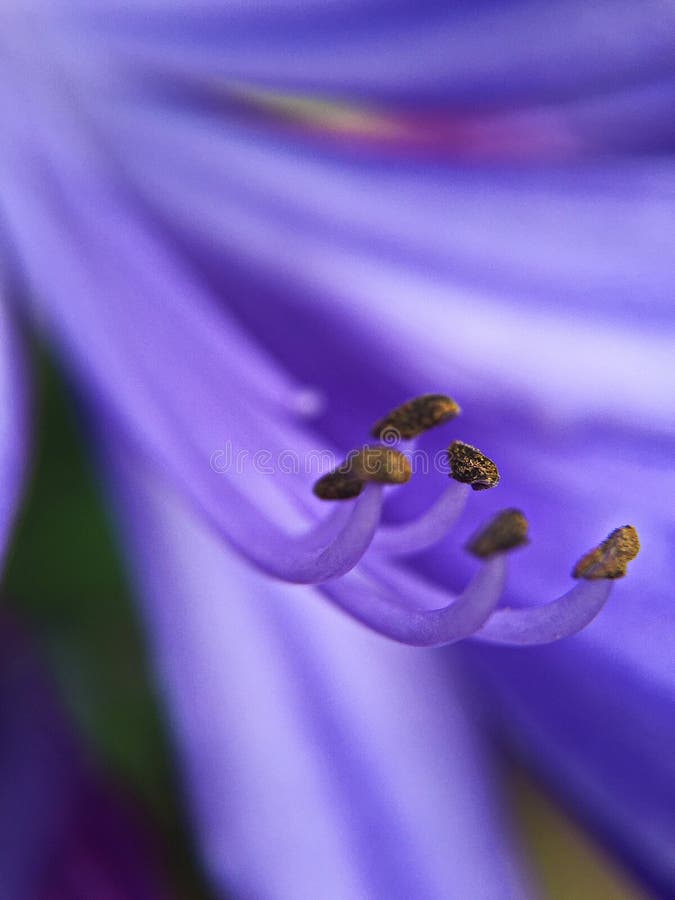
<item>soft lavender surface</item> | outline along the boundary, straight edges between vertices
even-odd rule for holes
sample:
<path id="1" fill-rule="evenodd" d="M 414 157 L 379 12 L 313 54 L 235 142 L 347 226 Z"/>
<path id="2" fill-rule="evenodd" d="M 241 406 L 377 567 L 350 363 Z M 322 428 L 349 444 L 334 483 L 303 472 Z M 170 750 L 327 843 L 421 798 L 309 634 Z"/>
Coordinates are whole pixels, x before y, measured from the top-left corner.
<path id="1" fill-rule="evenodd" d="M 514 739 L 626 856 L 663 887 L 672 871 L 675 824 L 671 768 L 674 637 L 672 608 L 673 472 L 673 162 L 672 104 L 675 69 L 673 6 L 666 3 L 482 3 L 455 9 L 441 4 L 287 2 L 266 5 L 198 3 L 191 14 L 174 4 L 76 3 L 50 7 L 51 29 L 40 30 L 40 78 L 25 79 L 35 49 L 15 23 L 13 58 L 23 105 L 9 87 L 2 198 L 13 248 L 29 279 L 42 320 L 108 426 L 125 432 L 130 454 L 150 461 L 218 534 L 241 546 L 240 520 L 265 516 L 296 533 L 323 509 L 308 496 L 311 478 L 215 475 L 208 458 L 229 439 L 236 448 L 297 449 L 355 446 L 383 411 L 419 391 L 446 390 L 461 402 L 464 417 L 426 445 L 436 448 L 450 433 L 486 449 L 501 465 L 501 487 L 473 500 L 452 538 L 410 564 L 436 583 L 458 592 L 476 567 L 456 548 L 477 522 L 498 507 L 521 506 L 532 520 L 532 545 L 513 562 L 507 601 L 544 602 L 567 590 L 574 559 L 619 524 L 634 522 L 645 548 L 601 616 L 581 636 L 548 650 L 507 651 L 476 647 L 474 655 Z M 232 820 L 204 777 L 199 755 L 232 741 L 230 706 L 238 701 L 219 665 L 229 649 L 232 680 L 268 696 L 276 663 L 256 646 L 274 618 L 281 639 L 307 629 L 300 603 L 321 600 L 306 588 L 297 607 L 265 598 L 290 591 L 223 560 L 199 525 L 182 512 L 167 554 L 152 553 L 161 526 L 143 529 L 144 516 L 175 517 L 171 509 L 134 509 L 143 577 L 150 597 L 148 631 L 155 635 L 212 870 L 247 889 L 253 878 L 268 876 L 258 889 L 279 897 L 294 887 L 271 834 L 241 833 L 259 798 L 246 751 L 230 763 L 243 785 L 241 820 Z M 420 111 L 420 143 L 378 135 L 369 140 L 321 140 L 241 102 L 248 87 L 311 91 L 378 105 L 374 112 L 406 123 Z M 417 784 L 400 826 L 452 836 L 455 808 L 422 789 L 424 764 L 384 747 L 379 726 L 366 728 L 363 742 L 379 762 L 364 784 L 391 764 L 393 790 Z M 326 831 L 321 860 L 335 859 L 349 897 L 363 836 L 336 830 L 321 793 L 308 799 Z M 397 671 L 397 650 L 364 633 L 341 649 L 340 666 L 322 668 L 332 698 L 377 646 Z M 438 472 L 398 493 L 389 518 L 403 519 L 434 501 L 446 483 Z M 310 424 L 291 419 L 295 388 L 316 385 L 329 401 L 325 415 Z M 437 728 L 455 715 L 452 673 L 431 718 L 425 765 L 439 758 Z M 262 722 L 251 716 L 250 748 L 280 740 L 286 709 Z M 378 886 L 399 882 L 398 859 L 383 843 L 371 865 Z M 337 723 L 311 719 L 305 727 L 345 738 L 352 727 L 350 709 Z M 472 155 L 463 138 L 478 116 L 490 139 Z M 191 671 L 210 699 L 192 718 Z M 210 546 L 204 573 L 195 571 L 188 548 Z M 331 621 L 326 640 L 353 626 L 322 610 Z M 428 862 L 430 879 L 446 873 L 443 854 Z M 333 794 L 347 805 L 355 793 L 349 779 Z M 367 795 L 362 801 L 375 822 L 383 807 Z M 317 878 L 309 855 L 297 877 Z M 231 643 L 233 627 L 250 636 Z M 388 710 L 386 695 L 372 701 Z"/>

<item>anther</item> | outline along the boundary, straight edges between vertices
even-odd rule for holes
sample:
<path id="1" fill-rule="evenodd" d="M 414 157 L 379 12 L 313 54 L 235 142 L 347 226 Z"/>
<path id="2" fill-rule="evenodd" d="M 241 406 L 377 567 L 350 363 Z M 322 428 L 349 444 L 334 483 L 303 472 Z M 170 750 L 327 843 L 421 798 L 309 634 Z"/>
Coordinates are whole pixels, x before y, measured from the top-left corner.
<path id="1" fill-rule="evenodd" d="M 465 548 L 473 555 L 481 559 L 486 559 L 497 553 L 513 549 L 528 543 L 527 537 L 529 524 L 523 513 L 517 509 L 510 508 L 502 511 L 495 516 L 469 540 Z"/>
<path id="2" fill-rule="evenodd" d="M 457 481 L 471 485 L 472 489 L 476 491 L 492 488 L 498 485 L 500 479 L 499 472 L 495 463 L 476 448 L 461 441 L 454 441 L 448 449 L 448 459 L 450 466 L 450 476 Z"/>
<path id="3" fill-rule="evenodd" d="M 399 451 L 389 447 L 379 446 L 368 446 L 353 454 L 348 459 L 354 477 L 367 481 L 373 481 L 391 484 L 400 484 L 408 482 L 413 475 L 409 458 Z"/>
<path id="4" fill-rule="evenodd" d="M 321 499 L 328 500 L 352 499 L 360 494 L 368 481 L 389 484 L 402 484 L 408 482 L 412 475 L 410 460 L 401 452 L 392 448 L 377 445 L 364 447 L 357 451 L 351 452 L 340 466 L 320 478 L 313 487 L 314 494 Z"/>
<path id="5" fill-rule="evenodd" d="M 571 577 L 589 580 L 604 579 L 617 579 L 625 576 L 628 562 L 638 555 L 640 548 L 639 538 L 636 530 L 633 526 L 627 525 L 618 528 L 611 532 L 605 540 L 595 548 L 584 555 L 576 564 Z"/>
<path id="6" fill-rule="evenodd" d="M 426 394 L 413 399 L 396 408 L 376 423 L 371 432 L 373 436 L 379 439 L 385 439 L 389 435 L 395 435 L 404 439 L 410 439 L 436 426 L 456 417 L 460 412 L 460 408 L 456 402 L 447 396 L 439 394 Z"/>
<path id="7" fill-rule="evenodd" d="M 313 493 L 319 498 L 323 500 L 342 500 L 351 499 L 357 496 L 363 491 L 365 484 L 364 482 L 355 478 L 348 472 L 341 471 L 342 467 L 324 475 L 314 484 Z"/>

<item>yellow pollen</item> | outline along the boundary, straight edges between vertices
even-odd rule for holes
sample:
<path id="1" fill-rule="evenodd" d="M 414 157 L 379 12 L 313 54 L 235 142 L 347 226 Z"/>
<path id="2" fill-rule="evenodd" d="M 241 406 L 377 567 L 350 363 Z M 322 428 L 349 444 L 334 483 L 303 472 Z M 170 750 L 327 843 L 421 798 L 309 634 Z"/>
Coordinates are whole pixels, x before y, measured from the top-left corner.
<path id="1" fill-rule="evenodd" d="M 357 478 L 384 483 L 395 484 L 400 484 L 408 482 L 412 476 L 412 471 L 410 461 L 407 456 L 394 448 L 379 446 L 365 447 L 350 457 L 352 470 Z"/>
<path id="2" fill-rule="evenodd" d="M 640 548 L 639 538 L 636 530 L 631 524 L 615 529 L 603 542 L 583 556 L 576 564 L 572 572 L 572 577 L 589 580 L 604 579 L 616 579 L 626 576 L 627 564 L 638 555 Z"/>
<path id="3" fill-rule="evenodd" d="M 511 508 L 502 511 L 495 516 L 469 540 L 465 548 L 473 555 L 484 560 L 497 553 L 513 549 L 528 543 L 527 537 L 529 526 L 527 519 L 520 510 Z"/>

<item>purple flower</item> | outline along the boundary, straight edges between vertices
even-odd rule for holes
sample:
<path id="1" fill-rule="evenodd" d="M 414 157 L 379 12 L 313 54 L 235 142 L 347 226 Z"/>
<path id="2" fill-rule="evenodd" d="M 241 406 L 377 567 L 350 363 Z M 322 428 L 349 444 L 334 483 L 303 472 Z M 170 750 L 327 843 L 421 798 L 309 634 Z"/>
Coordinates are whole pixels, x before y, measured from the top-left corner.
<path id="1" fill-rule="evenodd" d="M 498 725 L 591 825 L 651 882 L 666 891 L 675 879 L 672 672 L 673 331 L 672 188 L 673 8 L 660 2 L 471 4 L 350 2 L 196 3 L 110 2 L 11 10 L 3 29 L 2 236 L 11 293 L 60 355 L 84 401 L 145 604 L 147 627 L 175 728 L 204 857 L 216 885 L 244 897 L 522 897 L 526 892 L 493 779 L 484 723 Z M 362 446 L 372 424 L 404 399 L 447 389 L 462 405 L 462 418 L 420 436 L 416 450 L 428 461 L 452 439 L 474 445 L 498 463 L 502 484 L 477 495 L 436 468 L 395 489 L 369 480 L 358 497 L 329 505 L 313 497 L 310 460 Z M 571 565 L 612 528 L 634 522 L 646 548 L 616 598 L 581 635 L 553 646 L 510 650 L 507 645 L 546 645 L 588 626 L 609 598 L 612 579 L 567 580 Z M 25 409 L 15 339 L 6 324 L 5 440 L 0 461 L 7 518 L 15 503 Z M 508 574 L 504 551 L 479 562 L 460 549 L 479 523 L 502 508 L 525 509 L 533 537 Z M 439 654 L 398 645 L 416 645 L 467 643 Z"/>

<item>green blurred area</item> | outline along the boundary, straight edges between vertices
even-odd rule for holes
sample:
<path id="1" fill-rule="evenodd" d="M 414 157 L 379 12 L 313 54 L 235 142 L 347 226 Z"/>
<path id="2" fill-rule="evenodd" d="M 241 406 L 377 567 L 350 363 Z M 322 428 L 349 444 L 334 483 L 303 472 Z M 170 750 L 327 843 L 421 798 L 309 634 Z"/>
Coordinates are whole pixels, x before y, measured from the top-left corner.
<path id="1" fill-rule="evenodd" d="M 168 867 L 179 898 L 202 900 L 208 895 L 196 865 L 164 720 L 148 666 L 140 622 L 92 468 L 63 381 L 42 353 L 36 353 L 35 369 L 39 390 L 34 472 L 5 573 L 4 592 L 9 603 L 30 623 L 45 649 L 64 698 L 94 754 L 110 773 L 131 787 L 150 809 L 163 835 Z M 520 770 L 511 767 L 509 780 L 515 817 L 543 897 L 552 900 L 630 900 L 647 896 L 631 884 L 546 797 L 542 790 Z"/>
<path id="2" fill-rule="evenodd" d="M 148 667 L 140 623 L 95 476 L 64 384 L 44 354 L 36 351 L 34 368 L 38 399 L 32 476 L 4 574 L 4 593 L 10 606 L 29 624 L 45 652 L 66 704 L 95 756 L 117 780 L 127 784 L 147 807 L 161 830 L 170 872 L 180 897 L 207 898 L 207 894 L 196 869 L 167 738 L 167 731 Z"/>

